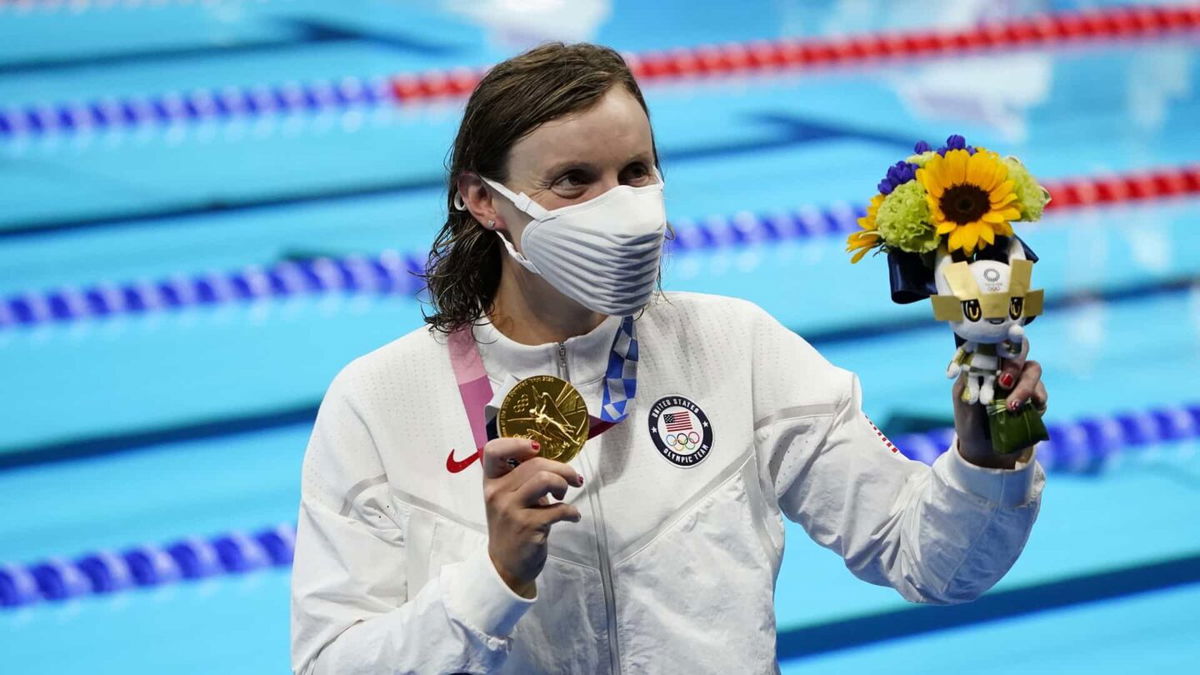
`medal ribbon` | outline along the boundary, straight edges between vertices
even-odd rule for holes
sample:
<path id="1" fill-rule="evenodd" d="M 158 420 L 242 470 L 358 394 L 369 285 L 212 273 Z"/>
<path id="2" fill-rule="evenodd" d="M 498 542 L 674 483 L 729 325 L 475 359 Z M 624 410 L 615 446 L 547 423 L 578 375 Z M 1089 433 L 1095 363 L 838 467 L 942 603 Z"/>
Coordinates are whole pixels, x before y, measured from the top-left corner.
<path id="1" fill-rule="evenodd" d="M 498 436 L 495 419 L 485 419 L 485 410 L 494 393 L 474 337 L 468 324 L 449 334 L 448 342 L 452 367 L 477 448 L 480 452 L 486 442 Z M 624 317 L 614 337 L 606 371 L 601 413 L 599 418 L 589 415 L 589 440 L 622 421 L 628 414 L 626 409 L 636 392 L 638 350 L 633 316 Z"/>

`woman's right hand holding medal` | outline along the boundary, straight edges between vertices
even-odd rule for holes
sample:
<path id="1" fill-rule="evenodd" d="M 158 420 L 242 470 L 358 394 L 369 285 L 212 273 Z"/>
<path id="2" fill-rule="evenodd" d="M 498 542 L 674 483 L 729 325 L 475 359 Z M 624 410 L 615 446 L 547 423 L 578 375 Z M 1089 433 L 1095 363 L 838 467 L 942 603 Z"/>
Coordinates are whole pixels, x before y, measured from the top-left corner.
<path id="1" fill-rule="evenodd" d="M 561 502 L 570 486 L 581 487 L 584 479 L 568 464 L 538 456 L 539 446 L 536 441 L 523 438 L 502 437 L 489 441 L 483 448 L 483 486 L 489 537 L 488 549 L 491 560 L 500 576 L 513 591 L 526 598 L 536 597 L 535 580 L 542 570 L 548 556 L 548 536 L 551 525 L 560 521 L 578 522 L 582 516 L 575 506 Z M 551 502 L 548 495 L 553 495 L 557 501 Z"/>

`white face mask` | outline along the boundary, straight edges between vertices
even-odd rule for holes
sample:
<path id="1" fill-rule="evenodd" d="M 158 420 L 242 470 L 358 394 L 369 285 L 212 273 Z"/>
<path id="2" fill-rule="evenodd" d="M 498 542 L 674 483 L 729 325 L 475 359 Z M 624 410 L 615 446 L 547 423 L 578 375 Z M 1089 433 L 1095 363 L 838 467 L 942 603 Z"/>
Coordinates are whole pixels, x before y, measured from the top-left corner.
<path id="1" fill-rule="evenodd" d="M 521 235 L 522 256 L 502 234 L 498 233 L 511 256 L 526 269 L 545 278 L 555 289 L 591 310 L 602 314 L 627 316 L 635 313 L 647 303 L 656 287 L 666 222 L 662 178 L 655 167 L 656 183 L 640 187 L 621 185 L 585 202 L 551 210 L 544 209 L 524 193 L 515 194 L 500 184 L 485 178 L 484 182 L 511 201 L 515 207 L 532 218 Z"/>

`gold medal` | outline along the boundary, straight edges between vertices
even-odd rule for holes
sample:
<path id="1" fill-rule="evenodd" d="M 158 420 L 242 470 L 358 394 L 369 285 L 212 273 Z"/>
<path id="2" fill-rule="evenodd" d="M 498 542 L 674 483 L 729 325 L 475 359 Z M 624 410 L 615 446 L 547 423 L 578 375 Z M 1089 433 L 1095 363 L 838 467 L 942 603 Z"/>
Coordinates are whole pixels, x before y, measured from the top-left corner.
<path id="1" fill-rule="evenodd" d="M 537 441 L 540 445 L 539 456 L 567 463 L 575 457 L 584 446 L 589 434 L 589 416 L 583 397 L 570 383 L 553 376 L 541 375 L 522 379 L 507 393 L 497 414 L 497 429 L 500 437 L 520 437 Z"/>

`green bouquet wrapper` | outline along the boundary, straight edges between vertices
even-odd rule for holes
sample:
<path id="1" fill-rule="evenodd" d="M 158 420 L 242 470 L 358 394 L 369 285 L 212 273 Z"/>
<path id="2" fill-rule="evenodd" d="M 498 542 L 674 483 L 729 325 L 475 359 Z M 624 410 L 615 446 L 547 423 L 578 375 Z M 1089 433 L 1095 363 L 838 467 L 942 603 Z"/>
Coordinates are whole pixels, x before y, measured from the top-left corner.
<path id="1" fill-rule="evenodd" d="M 994 451 L 1000 454 L 1010 454 L 1028 447 L 1039 441 L 1049 440 L 1049 434 L 1036 408 L 1028 400 L 1017 412 L 1009 411 L 1004 398 L 997 398 L 985 406 L 987 411 L 990 437 Z"/>

